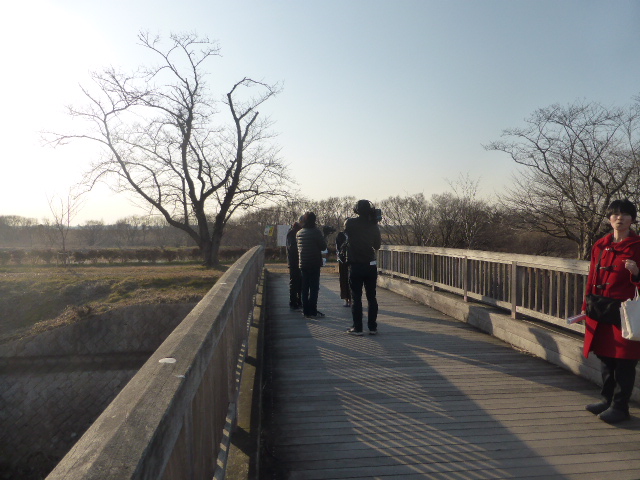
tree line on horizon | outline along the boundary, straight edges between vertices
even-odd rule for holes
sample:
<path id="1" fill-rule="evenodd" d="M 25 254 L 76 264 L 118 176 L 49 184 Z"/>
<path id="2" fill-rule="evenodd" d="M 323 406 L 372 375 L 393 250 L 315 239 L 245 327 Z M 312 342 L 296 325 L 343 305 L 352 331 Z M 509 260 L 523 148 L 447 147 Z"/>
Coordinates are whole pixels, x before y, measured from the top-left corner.
<path id="1" fill-rule="evenodd" d="M 380 226 L 385 244 L 471 249 L 562 257 L 575 257 L 575 246 L 567 239 L 556 239 L 540 232 L 536 233 L 512 223 L 513 213 L 509 213 L 498 203 L 479 198 L 477 194 L 478 182 L 462 178 L 455 184 L 451 184 L 451 191 L 426 197 L 422 194 L 388 197 L 375 204 L 384 212 Z M 337 232 L 341 230 L 346 219 L 355 215 L 353 209 L 358 199 L 352 195 L 318 200 L 291 198 L 277 205 L 253 210 L 230 220 L 227 225 L 221 247 L 247 249 L 259 244 L 269 247 L 277 247 L 275 236 L 265 235 L 266 227 L 272 225 L 291 225 L 306 211 L 315 211 L 320 226 L 328 226 Z M 121 249 L 152 248 L 165 249 L 194 247 L 190 237 L 158 217 L 133 215 L 125 217 L 110 225 L 94 219 L 68 229 L 65 243 L 67 251 L 114 248 Z M 60 231 L 51 221 L 43 222 L 17 216 L 0 216 L 0 249 L 16 248 L 48 250 L 59 252 L 62 244 Z M 334 233 L 327 237 L 332 247 L 336 237 Z"/>

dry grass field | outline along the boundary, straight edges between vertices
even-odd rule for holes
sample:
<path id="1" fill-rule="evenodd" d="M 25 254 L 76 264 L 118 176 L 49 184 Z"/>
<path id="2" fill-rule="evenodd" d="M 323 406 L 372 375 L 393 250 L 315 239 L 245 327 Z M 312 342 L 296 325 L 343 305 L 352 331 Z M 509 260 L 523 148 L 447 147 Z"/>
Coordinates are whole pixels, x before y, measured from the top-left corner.
<path id="1" fill-rule="evenodd" d="M 220 269 L 207 269 L 196 263 L 168 263 L 170 264 L 98 265 L 48 266 L 18 265 L 0 267 L 0 343 L 37 333 L 56 326 L 73 322 L 89 314 L 99 313 L 126 305 L 197 302 L 215 283 L 224 271 L 224 267 Z"/>

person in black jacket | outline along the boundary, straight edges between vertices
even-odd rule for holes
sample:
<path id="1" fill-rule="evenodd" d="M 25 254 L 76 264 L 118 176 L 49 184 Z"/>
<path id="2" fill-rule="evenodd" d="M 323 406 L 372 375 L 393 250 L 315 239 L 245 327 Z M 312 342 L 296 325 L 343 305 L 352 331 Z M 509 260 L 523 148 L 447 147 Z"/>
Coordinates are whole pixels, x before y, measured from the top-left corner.
<path id="1" fill-rule="evenodd" d="M 298 222 L 294 222 L 286 236 L 286 241 L 287 263 L 289 270 L 289 290 L 290 298 L 289 305 L 292 310 L 297 310 L 302 307 L 301 294 L 301 273 L 299 265 L 299 258 L 296 237 L 297 232 L 301 229 L 302 215 Z"/>
<path id="2" fill-rule="evenodd" d="M 302 279 L 302 301 L 303 313 L 306 318 L 313 318 L 324 317 L 324 313 L 317 311 L 317 303 L 319 290 L 320 270 L 323 264 L 322 252 L 327 249 L 327 244 L 323 234 L 316 226 L 316 215 L 312 212 L 308 212 L 303 215 L 301 230 L 297 232 L 296 236 L 299 258 L 299 263 Z"/>
<path id="3" fill-rule="evenodd" d="M 375 207 L 367 200 L 359 200 L 353 210 L 359 217 L 346 219 L 344 230 L 348 238 L 347 259 L 349 266 L 349 285 L 351 290 L 352 306 L 352 314 L 353 326 L 346 332 L 352 335 L 363 336 L 363 314 L 362 295 L 363 285 L 368 303 L 368 327 L 370 335 L 377 335 L 377 321 L 378 305 L 376 297 L 377 271 L 376 251 L 381 247 L 381 236 L 377 221 Z"/>

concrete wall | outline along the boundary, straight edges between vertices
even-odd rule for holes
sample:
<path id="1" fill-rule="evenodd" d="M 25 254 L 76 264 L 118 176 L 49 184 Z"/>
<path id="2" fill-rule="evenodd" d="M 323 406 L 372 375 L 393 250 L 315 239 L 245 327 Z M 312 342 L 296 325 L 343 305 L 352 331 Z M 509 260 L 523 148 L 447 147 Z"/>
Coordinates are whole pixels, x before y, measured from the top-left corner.
<path id="1" fill-rule="evenodd" d="M 510 315 L 501 310 L 476 303 L 466 302 L 459 296 L 444 292 L 434 291 L 429 287 L 386 276 L 380 275 L 378 279 L 378 286 L 388 289 L 426 305 L 454 318 L 463 321 L 516 347 L 537 356 L 587 379 L 601 386 L 600 361 L 592 354 L 586 360 L 582 354 L 582 335 L 572 332 L 562 332 L 558 327 L 546 326 L 541 322 L 518 319 L 512 319 Z M 637 385 L 634 389 L 633 400 L 640 401 L 640 390 Z"/>
<path id="2" fill-rule="evenodd" d="M 81 322 L 48 331 L 28 339 L 0 345 L 0 478 L 42 478 L 54 467 L 183 318 L 193 309 L 193 304 L 176 304 L 172 305 L 133 306 L 86 318 Z"/>

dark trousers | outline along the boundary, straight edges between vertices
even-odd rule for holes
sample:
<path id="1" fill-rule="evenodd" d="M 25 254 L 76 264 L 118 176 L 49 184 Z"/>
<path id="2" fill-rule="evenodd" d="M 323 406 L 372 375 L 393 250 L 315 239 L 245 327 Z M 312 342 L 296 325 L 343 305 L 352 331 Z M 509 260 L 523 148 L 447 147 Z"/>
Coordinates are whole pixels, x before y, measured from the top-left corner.
<path id="1" fill-rule="evenodd" d="M 348 266 L 344 263 L 338 261 L 339 271 L 340 299 L 351 301 L 351 293 L 349 285 L 348 272 L 349 271 Z"/>
<path id="2" fill-rule="evenodd" d="M 289 266 L 289 289 L 290 299 L 289 303 L 290 307 L 294 308 L 298 308 L 302 306 L 301 295 L 301 284 L 302 280 L 300 268 L 296 266 Z"/>
<path id="3" fill-rule="evenodd" d="M 362 331 L 363 327 L 363 314 L 362 295 L 363 285 L 368 303 L 368 329 L 371 331 L 377 331 L 377 321 L 378 305 L 376 297 L 377 269 L 377 265 L 359 264 L 351 264 L 349 267 L 349 284 L 351 291 L 352 303 L 351 312 L 352 310 L 353 328 L 357 331 Z"/>
<path id="4" fill-rule="evenodd" d="M 603 384 L 601 392 L 604 399 L 611 404 L 613 408 L 628 413 L 629 408 L 628 404 L 631 397 L 636 375 L 636 366 L 639 360 L 631 359 L 621 359 L 601 356 L 597 355 L 601 362 L 601 372 Z"/>
<path id="5" fill-rule="evenodd" d="M 301 285 L 303 289 L 301 293 L 303 312 L 304 315 L 315 315 L 317 312 L 317 305 L 320 277 L 320 267 L 314 268 L 300 268 L 302 279 Z"/>

